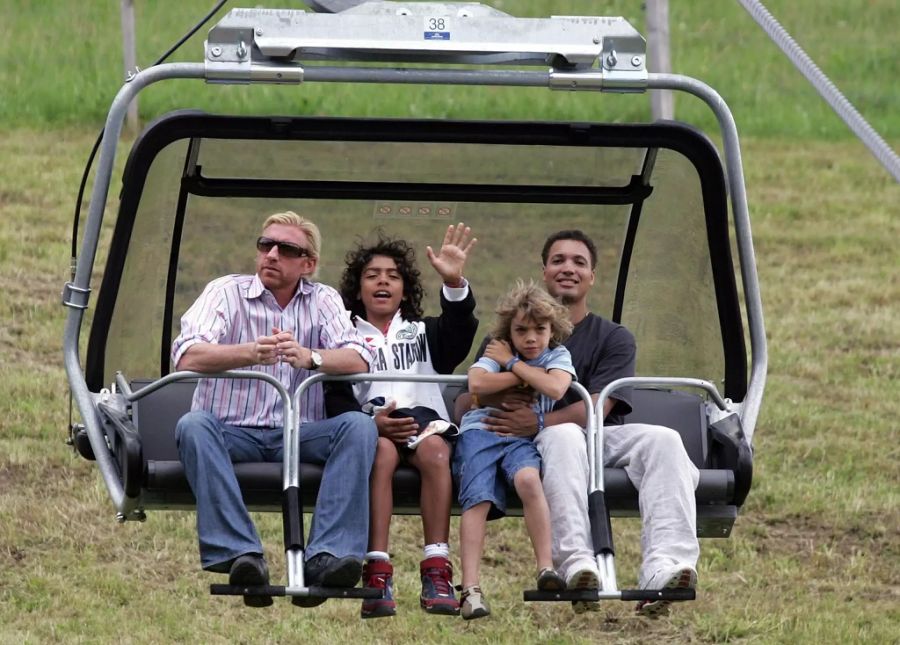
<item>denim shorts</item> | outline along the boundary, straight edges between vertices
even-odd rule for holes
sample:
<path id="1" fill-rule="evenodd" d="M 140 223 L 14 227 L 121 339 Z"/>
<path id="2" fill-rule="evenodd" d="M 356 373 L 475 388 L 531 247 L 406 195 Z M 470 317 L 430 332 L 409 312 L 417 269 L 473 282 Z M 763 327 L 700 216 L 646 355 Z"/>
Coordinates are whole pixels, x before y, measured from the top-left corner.
<path id="1" fill-rule="evenodd" d="M 490 431 L 474 428 L 461 433 L 457 438 L 452 461 L 452 471 L 459 487 L 459 502 L 463 511 L 485 501 L 493 503 L 487 519 L 495 519 L 506 515 L 507 489 L 512 486 L 516 473 L 524 467 L 533 467 L 540 470 L 541 463 L 540 456 L 532 440 L 519 437 L 502 437 Z"/>

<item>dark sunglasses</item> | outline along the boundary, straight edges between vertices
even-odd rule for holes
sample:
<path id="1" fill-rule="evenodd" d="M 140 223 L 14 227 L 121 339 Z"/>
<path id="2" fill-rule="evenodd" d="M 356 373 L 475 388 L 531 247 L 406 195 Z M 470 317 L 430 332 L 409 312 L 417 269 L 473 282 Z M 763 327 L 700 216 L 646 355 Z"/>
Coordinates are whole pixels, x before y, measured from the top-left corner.
<path id="1" fill-rule="evenodd" d="M 269 253 L 273 247 L 277 246 L 279 255 L 285 257 L 290 258 L 311 257 L 310 251 L 298 245 L 289 242 L 273 240 L 264 236 L 257 238 L 256 245 L 257 250 L 263 253 Z"/>

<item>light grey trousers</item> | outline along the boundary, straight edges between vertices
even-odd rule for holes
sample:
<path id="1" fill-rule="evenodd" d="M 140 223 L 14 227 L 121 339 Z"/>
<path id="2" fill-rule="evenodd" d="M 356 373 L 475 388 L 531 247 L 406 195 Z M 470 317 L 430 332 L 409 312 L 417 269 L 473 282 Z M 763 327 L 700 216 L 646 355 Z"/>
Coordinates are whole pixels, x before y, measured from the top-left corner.
<path id="1" fill-rule="evenodd" d="M 689 459 L 677 432 L 666 427 L 643 424 L 604 427 L 604 466 L 623 468 L 639 493 L 639 506 L 642 523 L 642 561 L 638 585 L 645 586 L 655 573 L 676 563 L 695 567 L 699 556 L 699 544 L 696 534 L 696 505 L 694 493 L 699 480 L 699 472 Z M 589 477 L 585 431 L 576 424 L 569 423 L 545 427 L 534 439 L 543 461 L 543 485 L 550 511 L 552 536 L 552 554 L 554 565 L 563 577 L 574 567 L 595 561 L 591 542 L 587 500 Z"/>

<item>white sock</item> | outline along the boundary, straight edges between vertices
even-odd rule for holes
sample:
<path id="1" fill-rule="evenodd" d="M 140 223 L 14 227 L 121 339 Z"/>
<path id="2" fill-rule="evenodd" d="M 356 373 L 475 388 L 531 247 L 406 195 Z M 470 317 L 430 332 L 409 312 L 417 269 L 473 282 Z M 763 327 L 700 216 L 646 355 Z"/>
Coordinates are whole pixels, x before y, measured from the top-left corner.
<path id="1" fill-rule="evenodd" d="M 424 547 L 424 555 L 425 559 L 436 557 L 442 557 L 449 560 L 449 544 L 440 542 L 438 543 L 429 544 Z"/>
<path id="2" fill-rule="evenodd" d="M 378 560 L 387 561 L 391 558 L 387 552 L 377 551 L 370 551 L 366 553 L 366 560 L 371 561 Z"/>

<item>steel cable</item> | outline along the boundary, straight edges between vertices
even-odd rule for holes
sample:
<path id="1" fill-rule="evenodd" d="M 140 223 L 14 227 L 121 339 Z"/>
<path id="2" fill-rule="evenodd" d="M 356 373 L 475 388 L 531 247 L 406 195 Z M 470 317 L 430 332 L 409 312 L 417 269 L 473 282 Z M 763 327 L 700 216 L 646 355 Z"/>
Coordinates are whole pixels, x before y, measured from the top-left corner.
<path id="1" fill-rule="evenodd" d="M 900 182 L 900 157 L 884 140 L 846 98 L 764 6 L 759 0 L 737 0 L 743 7 L 765 31 L 770 38 L 788 57 L 794 65 L 807 79 L 838 115 L 862 141 L 870 151 L 896 181 Z"/>

